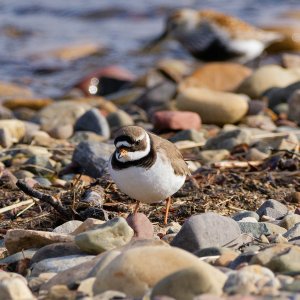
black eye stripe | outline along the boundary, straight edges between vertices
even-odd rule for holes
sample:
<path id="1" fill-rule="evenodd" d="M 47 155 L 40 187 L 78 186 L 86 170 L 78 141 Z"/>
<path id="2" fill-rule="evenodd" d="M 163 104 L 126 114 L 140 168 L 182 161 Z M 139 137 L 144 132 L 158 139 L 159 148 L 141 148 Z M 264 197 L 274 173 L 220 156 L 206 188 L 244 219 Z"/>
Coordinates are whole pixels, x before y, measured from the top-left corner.
<path id="1" fill-rule="evenodd" d="M 114 140 L 114 142 L 115 146 L 118 142 L 126 142 L 132 145 L 135 143 L 133 139 L 128 136 L 123 135 L 118 137 Z"/>

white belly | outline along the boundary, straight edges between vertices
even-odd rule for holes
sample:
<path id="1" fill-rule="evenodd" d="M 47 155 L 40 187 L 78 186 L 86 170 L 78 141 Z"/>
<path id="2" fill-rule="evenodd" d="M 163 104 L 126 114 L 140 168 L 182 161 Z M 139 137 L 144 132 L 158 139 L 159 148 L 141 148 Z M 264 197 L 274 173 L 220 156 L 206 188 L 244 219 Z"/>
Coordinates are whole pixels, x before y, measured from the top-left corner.
<path id="1" fill-rule="evenodd" d="M 144 203 L 154 203 L 163 200 L 172 195 L 179 190 L 184 183 L 186 176 L 181 176 L 175 175 L 171 164 L 162 161 L 159 154 L 155 163 L 149 170 L 141 167 L 131 167 L 120 170 L 113 170 L 111 167 L 111 163 L 109 163 L 109 171 L 113 180 L 114 180 L 120 190 L 132 198 L 140 201 Z"/>
<path id="2" fill-rule="evenodd" d="M 262 53 L 264 49 L 264 45 L 262 42 L 255 40 L 232 40 L 229 45 L 230 48 L 235 51 L 239 52 L 244 53 L 243 58 L 244 62 L 246 62 L 256 58 L 257 57 Z"/>

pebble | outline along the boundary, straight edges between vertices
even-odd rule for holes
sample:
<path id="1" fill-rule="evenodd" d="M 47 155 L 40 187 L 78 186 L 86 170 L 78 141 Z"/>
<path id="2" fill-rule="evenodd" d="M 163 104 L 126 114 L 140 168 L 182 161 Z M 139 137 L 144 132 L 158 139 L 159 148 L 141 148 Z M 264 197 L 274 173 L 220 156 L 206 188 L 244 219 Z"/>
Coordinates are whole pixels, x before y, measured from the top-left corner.
<path id="1" fill-rule="evenodd" d="M 53 229 L 53 232 L 61 234 L 69 234 L 75 231 L 83 222 L 78 220 L 70 220 L 72 221 L 68 221 L 57 227 Z"/>
<path id="2" fill-rule="evenodd" d="M 73 237 L 68 235 L 55 233 L 51 232 L 31 230 L 17 229 L 11 229 L 6 232 L 5 238 L 5 246 L 10 254 L 13 254 L 20 251 L 24 249 L 36 248 L 44 246 L 50 244 L 60 242 L 71 242 L 73 239 Z"/>
<path id="3" fill-rule="evenodd" d="M 160 130 L 185 130 L 192 129 L 199 130 L 201 126 L 201 121 L 200 117 L 197 113 L 186 111 L 158 111 L 156 112 L 155 112 L 152 118 L 152 122 L 154 126 L 155 129 Z"/>
<path id="4" fill-rule="evenodd" d="M 154 286 L 151 293 L 151 300 L 156 296 L 167 296 L 172 297 L 177 300 L 193 300 L 195 296 L 202 294 L 218 295 L 222 295 L 223 291 L 222 292 L 223 286 L 226 280 L 226 275 L 220 271 L 206 263 L 202 262 L 201 265 L 187 268 L 180 270 L 165 277 Z"/>
<path id="5" fill-rule="evenodd" d="M 78 118 L 91 108 L 90 105 L 84 103 L 80 103 L 76 101 L 71 101 L 61 101 L 55 102 L 47 106 L 39 111 L 36 116 L 39 124 L 40 124 L 42 129 L 50 134 L 55 128 L 59 128 L 63 126 L 67 126 L 71 125 L 73 126 Z"/>
<path id="6" fill-rule="evenodd" d="M 247 77 L 251 75 L 252 71 L 251 69 L 240 64 L 227 62 L 220 63 L 208 63 L 198 68 L 189 76 L 183 81 L 186 86 L 193 87 L 202 87 L 217 91 L 230 92 L 234 92 L 238 87 Z"/>
<path id="7" fill-rule="evenodd" d="M 101 135 L 107 139 L 110 137 L 110 129 L 108 123 L 106 119 L 102 114 L 99 109 L 93 108 L 92 108 L 79 117 L 74 125 L 74 131 L 89 131 L 97 133 L 95 134 Z"/>
<path id="8" fill-rule="evenodd" d="M 0 299 L 11 300 L 27 300 L 36 299 L 33 295 L 28 287 L 25 279 L 21 276 L 17 274 L 13 273 L 8 273 L 3 271 L 1 272 L 0 273 Z"/>
<path id="9" fill-rule="evenodd" d="M 296 90 L 291 96 L 288 100 L 288 119 L 296 122 L 299 123 L 300 117 L 300 108 L 299 110 L 300 102 L 300 91 L 298 90 Z"/>
<path id="10" fill-rule="evenodd" d="M 152 287 L 162 279 L 171 274 L 184 268 L 193 267 L 205 268 L 207 264 L 203 262 L 199 261 L 197 257 L 183 250 L 173 247 L 149 246 L 145 246 L 128 250 L 119 255 L 106 266 L 102 271 L 97 274 L 95 283 L 93 289 L 95 295 L 96 295 L 105 291 L 115 289 L 124 293 L 130 297 L 142 297 L 148 289 Z M 209 271 L 214 267 L 208 266 Z M 213 274 L 218 274 L 218 271 Z"/>
<path id="11" fill-rule="evenodd" d="M 238 222 L 240 229 L 242 233 L 251 234 L 256 238 L 258 238 L 262 235 L 267 235 L 271 234 L 266 224 L 264 223 L 245 222 Z"/>
<path id="12" fill-rule="evenodd" d="M 23 169 L 33 173 L 34 174 L 42 176 L 53 175 L 54 173 L 54 166 L 53 161 L 49 160 L 50 159 L 46 156 L 38 156 L 36 155 L 31 157 L 24 163 Z"/>
<path id="13" fill-rule="evenodd" d="M 11 138 L 11 142 L 18 142 L 25 136 L 26 130 L 25 124 L 24 122 L 19 120 L 12 119 L 10 120 L 0 120 L 0 129 L 3 129 L 4 135 L 5 136 L 6 134 L 7 138 Z"/>
<path id="14" fill-rule="evenodd" d="M 197 88 L 183 87 L 179 88 L 179 92 L 176 98 L 176 104 L 178 109 L 185 111 L 192 111 L 199 114 L 203 123 L 208 124 L 215 124 L 219 125 L 236 123 L 244 117 L 248 110 L 248 98 L 244 95 L 214 91 L 203 88 Z"/>
<path id="15" fill-rule="evenodd" d="M 134 124 L 134 122 L 131 116 L 123 110 L 120 109 L 115 112 L 110 113 L 106 118 L 110 128 L 112 132 L 123 126 L 135 125 Z"/>
<path id="16" fill-rule="evenodd" d="M 204 137 L 203 133 L 200 132 L 194 129 L 189 129 L 185 130 L 182 130 L 178 132 L 168 139 L 172 142 L 175 143 L 181 141 L 187 141 L 185 140 L 192 141 L 197 143 L 201 143 L 205 144 L 206 140 Z"/>
<path id="17" fill-rule="evenodd" d="M 78 171 L 95 178 L 98 178 L 102 176 L 107 166 L 108 161 L 115 148 L 114 146 L 109 144 L 96 142 L 85 141 L 80 143 L 75 149 L 72 158 L 72 163 L 80 169 Z"/>
<path id="18" fill-rule="evenodd" d="M 257 221 L 259 221 L 259 216 L 256 212 L 250 211 L 241 211 L 243 212 L 238 212 L 234 214 L 231 218 L 236 221 L 241 221 L 245 218 L 251 217 L 255 219 Z"/>
<path id="19" fill-rule="evenodd" d="M 66 285 L 70 287 L 77 287 L 79 282 L 93 276 L 88 276 L 88 275 L 92 268 L 96 265 L 98 261 L 102 259 L 101 254 L 94 258 L 59 273 L 54 276 L 44 284 L 42 285 L 41 290 L 48 290 L 53 286 L 60 284 L 62 284 Z"/>
<path id="20" fill-rule="evenodd" d="M 145 93 L 140 96 L 139 98 L 134 101 L 135 102 L 133 103 L 142 108 L 147 112 L 154 109 L 160 110 L 162 109 L 166 109 L 169 103 L 170 99 L 172 99 L 176 93 L 176 91 L 177 87 L 176 87 L 175 83 L 169 80 L 165 80 L 161 82 L 150 88 L 147 89 Z"/>
<path id="21" fill-rule="evenodd" d="M 271 88 L 278 87 L 284 87 L 295 82 L 299 80 L 300 78 L 298 73 L 292 69 L 285 69 L 279 66 L 275 65 L 267 65 L 260 67 L 254 71 L 251 75 L 244 80 L 238 88 L 236 92 L 245 94 L 252 98 L 260 98 L 264 92 Z"/>
<path id="22" fill-rule="evenodd" d="M 298 222 L 285 233 L 282 235 L 289 240 L 297 237 L 300 237 L 300 222 Z"/>
<path id="23" fill-rule="evenodd" d="M 170 245 L 181 248 L 190 252 L 194 252 L 203 248 L 214 246 L 222 246 L 230 242 L 239 237 L 241 232 L 238 223 L 228 217 L 224 217 L 212 212 L 204 213 L 203 214 L 195 215 L 186 220 L 181 229 L 175 237 Z"/>
<path id="24" fill-rule="evenodd" d="M 130 71 L 126 69 L 121 66 L 115 65 L 111 65 L 106 67 L 102 67 L 94 71 L 86 76 L 78 82 L 76 86 L 80 89 L 87 95 L 107 95 L 117 91 L 121 89 L 124 85 L 133 81 L 135 77 Z"/>
<path id="25" fill-rule="evenodd" d="M 268 199 L 270 200 L 267 200 L 259 207 L 257 211 L 256 211 L 258 215 L 262 218 L 262 216 L 267 216 L 272 218 L 277 219 L 284 217 L 286 214 L 287 216 L 288 211 L 287 207 L 278 201 L 273 199 Z"/>
<path id="26" fill-rule="evenodd" d="M 90 142 L 102 142 L 106 140 L 103 136 L 101 136 L 93 132 L 87 131 L 76 131 L 69 140 L 73 143 L 78 144 L 81 142 L 89 141 Z"/>
<path id="27" fill-rule="evenodd" d="M 148 239 L 152 239 L 154 235 L 154 228 L 152 224 L 145 214 L 141 213 L 137 213 L 135 214 L 130 214 L 126 219 L 128 225 L 132 228 L 134 232 L 134 236 L 137 238 Z"/>
<path id="28" fill-rule="evenodd" d="M 72 233 L 72 235 L 76 235 L 83 232 L 94 229 L 99 225 L 104 224 L 105 222 L 105 221 L 92 218 L 87 218 L 84 222 L 75 229 Z"/>
<path id="29" fill-rule="evenodd" d="M 224 286 L 224 292 L 230 295 L 235 294 L 248 295 L 246 294 L 263 295 L 277 295 L 280 284 L 278 280 L 272 271 L 264 267 L 257 265 L 253 265 L 249 266 L 246 266 L 237 271 L 229 272 L 228 278 Z"/>
<path id="30" fill-rule="evenodd" d="M 14 140 L 11 135 L 7 128 L 0 128 L 0 146 L 4 148 L 9 148 L 13 145 L 14 141 Z"/>
<path id="31" fill-rule="evenodd" d="M 19 252 L 18 252 L 12 255 L 7 256 L 4 258 L 0 259 L 0 264 L 11 264 L 19 261 L 26 258 L 27 259 L 32 259 L 32 258 L 35 254 L 38 251 L 35 249 L 30 249 Z"/>
<path id="32" fill-rule="evenodd" d="M 36 263 L 32 264 L 31 268 L 32 266 L 31 276 L 36 277 L 38 276 L 42 273 L 47 273 L 49 272 L 54 273 L 58 273 L 66 270 L 78 265 L 87 261 L 89 261 L 95 257 L 96 256 L 90 255 L 65 255 L 67 256 L 56 257 L 44 259 Z"/>
<path id="33" fill-rule="evenodd" d="M 119 217 L 111 220 L 103 224 L 97 226 L 97 228 L 92 230 L 86 231 L 75 236 L 75 242 L 78 247 L 83 251 L 88 253 L 97 254 L 101 253 L 108 250 L 111 250 L 117 247 L 124 245 L 130 241 L 134 234 L 133 229 L 129 226 L 124 218 Z"/>
<path id="34" fill-rule="evenodd" d="M 236 146 L 240 144 L 248 144 L 250 143 L 251 135 L 247 130 L 240 129 L 237 129 L 233 130 L 223 131 L 220 133 L 215 137 L 209 138 L 204 146 L 204 150 L 208 150 L 225 149 L 229 151 L 233 149 Z"/>
<path id="35" fill-rule="evenodd" d="M 199 158 L 202 162 L 207 163 L 212 163 L 220 161 L 225 160 L 230 157 L 230 153 L 228 150 L 224 149 L 219 149 L 221 150 L 202 150 L 199 154 Z"/>
<path id="36" fill-rule="evenodd" d="M 2 81 L 0 81 L 0 98 L 4 100 L 8 99 L 17 98 L 21 98 L 25 99 L 34 97 L 33 96 L 33 93 L 29 88 L 19 85 Z"/>
<path id="37" fill-rule="evenodd" d="M 296 214 L 288 214 L 282 219 L 278 225 L 282 227 L 283 227 L 288 230 L 290 229 L 298 223 L 300 223 L 300 215 Z M 299 232 L 300 234 L 300 231 Z"/>
<path id="38" fill-rule="evenodd" d="M 252 258 L 250 262 L 252 264 L 258 264 L 266 267 L 270 269 L 275 272 L 285 273 L 296 272 L 300 272 L 300 249 L 298 246 L 294 246 L 289 244 L 283 244 L 279 243 L 274 246 L 261 251 Z"/>

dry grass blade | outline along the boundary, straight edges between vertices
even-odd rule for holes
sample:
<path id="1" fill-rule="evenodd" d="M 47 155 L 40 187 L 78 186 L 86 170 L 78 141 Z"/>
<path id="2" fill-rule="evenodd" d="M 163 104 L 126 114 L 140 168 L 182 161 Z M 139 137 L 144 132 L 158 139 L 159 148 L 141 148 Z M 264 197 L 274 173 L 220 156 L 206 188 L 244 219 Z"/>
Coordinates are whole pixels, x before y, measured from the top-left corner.
<path id="1" fill-rule="evenodd" d="M 14 209 L 22 206 L 34 204 L 36 202 L 32 199 L 28 199 L 30 200 L 27 200 L 20 202 L 4 207 L 0 209 L 0 214 L 1 214 Z"/>

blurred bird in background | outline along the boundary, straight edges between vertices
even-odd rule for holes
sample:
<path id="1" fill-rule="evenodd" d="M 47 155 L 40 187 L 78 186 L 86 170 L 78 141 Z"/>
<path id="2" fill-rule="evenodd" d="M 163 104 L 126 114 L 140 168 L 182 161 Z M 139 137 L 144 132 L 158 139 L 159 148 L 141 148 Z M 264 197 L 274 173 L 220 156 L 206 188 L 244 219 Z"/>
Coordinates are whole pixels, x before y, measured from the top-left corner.
<path id="1" fill-rule="evenodd" d="M 192 55 L 199 60 L 208 61 L 225 61 L 229 60 L 241 63 L 246 63 L 253 60 L 261 55 L 268 45 L 283 38 L 280 33 L 262 30 L 234 17 L 212 10 L 204 10 L 182 9 L 172 13 L 167 19 L 164 32 L 148 44 L 145 48 L 149 50 L 163 41 L 168 38 L 176 40 Z"/>

